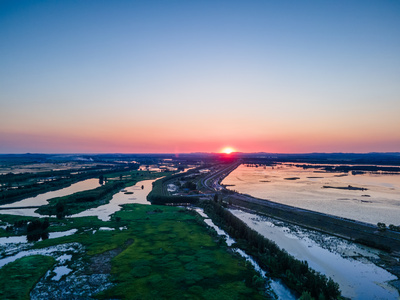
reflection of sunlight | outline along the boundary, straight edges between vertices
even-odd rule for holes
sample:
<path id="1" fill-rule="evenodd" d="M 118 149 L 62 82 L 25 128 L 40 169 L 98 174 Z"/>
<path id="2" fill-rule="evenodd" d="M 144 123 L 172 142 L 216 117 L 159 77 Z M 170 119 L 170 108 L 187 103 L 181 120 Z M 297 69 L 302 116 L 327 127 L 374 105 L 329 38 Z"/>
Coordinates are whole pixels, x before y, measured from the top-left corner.
<path id="1" fill-rule="evenodd" d="M 388 174 L 361 174 L 353 175 L 346 173 L 326 172 L 318 168 L 309 167 L 304 168 L 286 164 L 270 166 L 263 168 L 250 167 L 242 164 L 223 180 L 221 184 L 234 186 L 234 189 L 240 193 L 251 195 L 255 197 L 319 212 L 373 224 L 380 222 L 388 224 L 398 224 L 400 209 L 399 203 L 400 183 L 400 175 Z M 367 190 L 350 190 L 345 188 L 349 185 L 360 188 L 364 188 Z M 299 180 L 287 180 L 287 178 L 299 177 Z M 329 186 L 337 188 L 323 188 L 323 186 Z M 337 176 L 345 173 L 347 176 Z"/>
<path id="2" fill-rule="evenodd" d="M 236 150 L 231 147 L 226 147 L 222 149 L 221 152 L 222 153 L 229 154 L 233 152 L 236 152 L 234 151 Z"/>

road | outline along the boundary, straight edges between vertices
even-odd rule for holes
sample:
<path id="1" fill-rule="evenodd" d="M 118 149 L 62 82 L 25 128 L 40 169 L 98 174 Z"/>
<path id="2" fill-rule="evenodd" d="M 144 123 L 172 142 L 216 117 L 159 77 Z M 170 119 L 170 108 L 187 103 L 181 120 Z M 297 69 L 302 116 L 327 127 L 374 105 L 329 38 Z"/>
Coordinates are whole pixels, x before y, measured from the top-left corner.
<path id="1" fill-rule="evenodd" d="M 215 193 L 222 195 L 223 201 L 228 203 L 235 207 L 247 209 L 266 215 L 270 217 L 340 237 L 354 241 L 362 241 L 371 245 L 375 244 L 376 247 L 389 248 L 393 250 L 395 255 L 400 257 L 400 233 L 391 230 L 379 231 L 375 225 L 317 212 L 286 205 L 258 198 L 228 190 L 219 184 L 228 175 L 241 164 L 240 160 L 233 163 L 215 165 L 208 174 L 199 180 L 198 185 L 199 190 L 206 194 Z"/>
<path id="2" fill-rule="evenodd" d="M 235 161 L 234 163 L 217 165 L 213 167 L 215 170 L 209 173 L 204 177 L 200 180 L 198 186 L 199 190 L 203 190 L 205 192 L 207 191 L 212 193 L 219 192 L 224 189 L 219 183 L 242 163 L 239 161 Z"/>

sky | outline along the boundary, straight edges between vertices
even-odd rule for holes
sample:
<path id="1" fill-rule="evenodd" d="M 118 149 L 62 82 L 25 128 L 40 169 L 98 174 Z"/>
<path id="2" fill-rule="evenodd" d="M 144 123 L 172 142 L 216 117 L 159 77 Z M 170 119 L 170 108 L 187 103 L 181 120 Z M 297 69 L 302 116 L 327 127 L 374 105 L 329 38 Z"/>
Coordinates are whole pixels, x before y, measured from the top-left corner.
<path id="1" fill-rule="evenodd" d="M 80 1 L 10 1 L 0 0 L 0 153 L 163 153 L 218 152 L 228 146 L 240 152 L 306 153 L 311 152 L 400 152 L 400 1 L 343 1 L 284 1 L 268 0 L 252 1 L 220 0 L 206 1 L 169 0 L 155 1 L 90 0 Z"/>

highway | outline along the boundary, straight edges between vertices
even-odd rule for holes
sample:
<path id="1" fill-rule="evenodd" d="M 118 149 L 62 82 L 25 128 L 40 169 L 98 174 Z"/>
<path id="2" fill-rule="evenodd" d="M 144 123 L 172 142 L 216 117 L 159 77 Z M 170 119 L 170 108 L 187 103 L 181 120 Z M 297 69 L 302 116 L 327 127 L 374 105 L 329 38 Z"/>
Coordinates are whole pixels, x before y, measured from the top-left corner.
<path id="1" fill-rule="evenodd" d="M 253 197 L 249 195 L 238 193 L 227 189 L 219 183 L 242 163 L 240 160 L 229 164 L 217 164 L 210 168 L 211 172 L 207 174 L 198 181 L 198 189 L 204 194 L 213 194 L 217 193 L 221 195 L 224 202 L 229 203 L 234 207 L 250 210 L 277 219 L 340 237 L 354 241 L 360 241 L 371 244 L 369 245 L 384 248 L 389 248 L 396 252 L 392 254 L 400 257 L 400 233 L 391 230 L 379 231 L 376 225 L 343 218 L 336 216 L 303 209 Z"/>
<path id="2" fill-rule="evenodd" d="M 224 189 L 219 183 L 242 163 L 239 161 L 235 161 L 234 163 L 217 165 L 213 167 L 215 170 L 210 172 L 199 181 L 198 186 L 199 190 L 201 190 L 205 193 L 209 192 L 216 193 L 214 192 L 219 192 Z"/>

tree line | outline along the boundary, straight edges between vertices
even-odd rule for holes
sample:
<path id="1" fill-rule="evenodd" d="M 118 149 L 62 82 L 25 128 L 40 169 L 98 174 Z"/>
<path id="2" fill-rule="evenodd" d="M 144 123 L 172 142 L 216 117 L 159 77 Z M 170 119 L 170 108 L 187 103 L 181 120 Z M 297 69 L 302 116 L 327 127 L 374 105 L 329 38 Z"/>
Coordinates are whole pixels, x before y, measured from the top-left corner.
<path id="1" fill-rule="evenodd" d="M 50 225 L 48 218 L 46 218 L 43 220 L 37 219 L 29 221 L 27 220 L 19 220 L 14 223 L 14 226 L 7 226 L 6 231 L 21 230 L 26 231 L 27 236 L 27 240 L 28 242 L 37 241 L 40 239 L 44 240 L 48 238 L 49 236 L 48 229 Z"/>
<path id="2" fill-rule="evenodd" d="M 203 204 L 206 213 L 231 236 L 237 240 L 241 247 L 248 251 L 257 260 L 260 265 L 269 272 L 270 276 L 282 279 L 285 284 L 304 298 L 310 295 L 317 299 L 338 299 L 341 295 L 339 285 L 331 279 L 320 273 L 315 271 L 309 267 L 306 261 L 301 261 L 296 259 L 285 251 L 279 248 L 276 244 L 249 227 L 241 220 L 232 214 L 231 212 L 215 201 L 208 201 Z"/>

